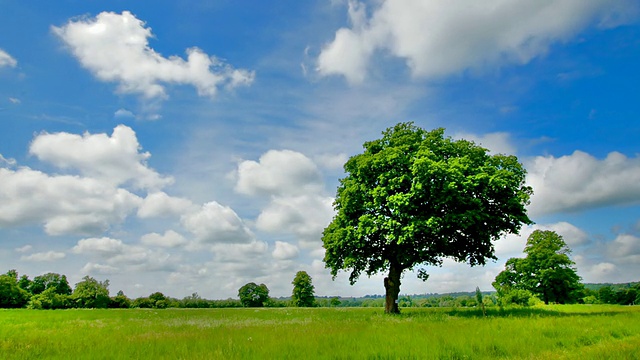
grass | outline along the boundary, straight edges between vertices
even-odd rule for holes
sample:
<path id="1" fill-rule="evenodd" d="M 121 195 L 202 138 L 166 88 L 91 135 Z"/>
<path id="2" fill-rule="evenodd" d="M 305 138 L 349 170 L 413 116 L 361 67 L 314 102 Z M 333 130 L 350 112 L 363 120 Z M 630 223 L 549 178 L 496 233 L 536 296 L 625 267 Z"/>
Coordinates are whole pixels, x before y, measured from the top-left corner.
<path id="1" fill-rule="evenodd" d="M 0 359 L 302 359 L 552 359 L 640 359 L 640 307 L 571 305 L 567 306 L 546 306 L 529 309 L 489 310 L 488 317 L 483 318 L 480 310 L 435 308 L 426 309 L 408 308 L 399 316 L 385 316 L 381 308 L 319 308 L 307 309 L 285 308 L 257 309 L 73 310 L 40 311 L 32 310 L 0 310 Z"/>

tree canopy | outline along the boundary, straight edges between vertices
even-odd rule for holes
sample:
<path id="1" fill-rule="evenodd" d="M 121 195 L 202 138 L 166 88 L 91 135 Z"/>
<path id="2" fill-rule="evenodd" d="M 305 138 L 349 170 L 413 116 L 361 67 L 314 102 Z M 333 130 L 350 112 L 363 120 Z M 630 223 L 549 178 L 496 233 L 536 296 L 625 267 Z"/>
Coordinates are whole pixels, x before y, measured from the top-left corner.
<path id="1" fill-rule="evenodd" d="M 241 302 L 244 307 L 263 307 L 265 303 L 269 300 L 269 290 L 265 284 L 258 285 L 252 282 L 246 284 L 239 289 L 238 296 Z"/>
<path id="2" fill-rule="evenodd" d="M 535 230 L 528 238 L 524 251 L 526 258 L 511 258 L 506 262 L 505 269 L 497 276 L 493 285 L 500 295 L 505 294 L 514 289 L 527 290 L 537 296 L 547 304 L 551 302 L 564 304 L 576 302 L 580 298 L 582 286 L 573 262 L 569 256 L 571 251 L 561 236 L 553 231 Z"/>
<path id="3" fill-rule="evenodd" d="M 108 287 L 110 282 L 107 280 L 101 282 L 89 276 L 85 276 L 82 281 L 76 284 L 72 295 L 72 299 L 74 302 L 76 307 L 85 308 L 107 308 L 109 304 L 110 300 Z"/>
<path id="4" fill-rule="evenodd" d="M 295 276 L 292 282 L 294 286 L 293 288 L 291 301 L 293 305 L 299 307 L 309 307 L 314 306 L 315 302 L 314 289 L 311 276 L 305 271 L 298 271 Z"/>
<path id="5" fill-rule="evenodd" d="M 400 123 L 383 132 L 383 138 L 364 143 L 364 152 L 351 157 L 344 166 L 347 176 L 340 180 L 334 205 L 337 214 L 323 232 L 323 245 L 326 250 L 324 261 L 334 277 L 341 270 L 350 270 L 349 280 L 353 285 L 362 273 L 369 275 L 389 271 L 385 279 L 386 299 L 385 312 L 397 314 L 401 275 L 405 269 L 413 269 L 420 265 L 441 265 L 444 257 L 473 265 L 484 265 L 487 259 L 495 259 L 493 242 L 506 233 L 517 233 L 523 224 L 531 223 L 525 209 L 533 190 L 524 184 L 526 172 L 515 156 L 490 155 L 488 150 L 466 140 L 455 140 L 444 136 L 444 129 L 427 131 L 408 123 Z M 424 281 L 429 275 L 420 267 L 419 275 Z"/>

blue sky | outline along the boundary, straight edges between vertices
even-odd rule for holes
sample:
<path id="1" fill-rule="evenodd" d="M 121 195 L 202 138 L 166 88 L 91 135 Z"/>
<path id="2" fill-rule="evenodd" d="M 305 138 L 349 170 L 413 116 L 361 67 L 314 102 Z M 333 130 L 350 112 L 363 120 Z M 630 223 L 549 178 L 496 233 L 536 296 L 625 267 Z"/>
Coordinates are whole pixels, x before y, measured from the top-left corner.
<path id="1" fill-rule="evenodd" d="M 322 263 L 321 232 L 333 216 L 332 201 L 344 161 L 361 150 L 362 143 L 379 137 L 384 129 L 405 120 L 427 129 L 444 127 L 450 137 L 472 139 L 496 153 L 516 154 L 525 166 L 535 193 L 528 211 L 536 224 L 496 242 L 497 261 L 477 268 L 446 261 L 442 268 L 432 268 L 426 284 L 409 272 L 403 277 L 402 293 L 491 290 L 491 282 L 509 257 L 521 256 L 527 235 L 537 228 L 557 230 L 571 247 L 579 273 L 586 282 L 638 282 L 640 275 L 640 196 L 639 119 L 640 6 L 633 0 L 471 1 L 406 0 L 402 1 L 281 1 L 276 4 L 240 1 L 167 1 L 139 2 L 65 1 L 36 3 L 0 0 L 0 168 L 0 263 L 5 271 L 13 268 L 32 277 L 49 271 L 66 274 L 72 285 L 86 275 L 110 280 L 112 293 L 122 290 L 132 298 L 160 291 L 179 298 L 197 292 L 207 298 L 236 297 L 239 286 L 251 281 L 267 284 L 274 296 L 290 296 L 292 279 L 298 270 L 310 272 L 319 295 L 363 295 L 383 292 L 382 273 L 350 286 L 343 273 L 334 282 Z"/>

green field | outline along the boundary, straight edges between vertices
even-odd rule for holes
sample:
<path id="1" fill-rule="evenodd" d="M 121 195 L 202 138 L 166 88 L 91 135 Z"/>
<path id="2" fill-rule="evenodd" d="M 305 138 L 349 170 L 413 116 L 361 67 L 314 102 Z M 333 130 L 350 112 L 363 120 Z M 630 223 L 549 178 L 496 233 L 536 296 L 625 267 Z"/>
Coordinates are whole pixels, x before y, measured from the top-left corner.
<path id="1" fill-rule="evenodd" d="M 0 310 L 0 359 L 302 359 L 486 359 L 509 358 L 538 359 L 640 359 L 640 306 L 568 305 L 505 310 L 491 309 L 485 319 L 479 309 L 407 308 L 399 316 L 385 316 L 380 308 L 273 308 L 263 309 L 69 310 L 40 311 L 34 310 Z"/>

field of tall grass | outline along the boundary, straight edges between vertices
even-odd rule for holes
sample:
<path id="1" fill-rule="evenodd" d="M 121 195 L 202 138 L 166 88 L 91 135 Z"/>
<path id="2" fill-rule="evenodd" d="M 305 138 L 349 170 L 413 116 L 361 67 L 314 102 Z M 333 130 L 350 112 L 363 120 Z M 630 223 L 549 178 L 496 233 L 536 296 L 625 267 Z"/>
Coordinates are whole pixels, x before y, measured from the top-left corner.
<path id="1" fill-rule="evenodd" d="M 151 310 L 136 309 L 114 310 L 0 310 L 0 359 L 7 359 L 334 359 L 582 359 L 640 359 L 640 306 L 566 305 L 504 310 L 491 309 L 484 318 L 479 309 L 411 308 L 396 316 L 386 316 L 380 308 L 355 308 L 181 309 Z"/>

